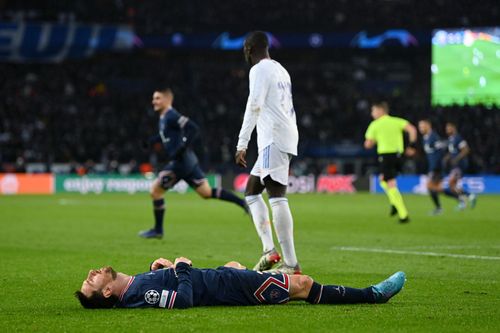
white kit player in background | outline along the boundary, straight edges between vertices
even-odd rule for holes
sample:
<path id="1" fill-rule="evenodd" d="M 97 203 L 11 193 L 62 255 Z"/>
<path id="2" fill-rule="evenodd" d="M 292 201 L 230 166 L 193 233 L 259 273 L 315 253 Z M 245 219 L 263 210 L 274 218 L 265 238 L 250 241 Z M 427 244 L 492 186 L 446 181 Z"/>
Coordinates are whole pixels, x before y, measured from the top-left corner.
<path id="1" fill-rule="evenodd" d="M 268 42 L 267 35 L 263 32 L 257 31 L 249 34 L 245 41 L 244 52 L 247 62 L 253 66 L 250 71 L 249 95 L 235 157 L 237 164 L 243 167 L 247 167 L 245 156 L 252 132 L 257 125 L 258 158 L 250 173 L 245 193 L 245 198 L 250 209 L 255 226 L 263 245 L 263 254 L 253 270 L 261 271 L 272 271 L 289 274 L 300 274 L 301 270 L 295 252 L 293 232 L 293 220 L 286 196 L 290 161 L 293 156 L 297 156 L 298 134 L 295 111 L 293 107 L 291 82 L 289 74 L 283 66 L 270 58 L 268 51 Z M 284 262 L 271 269 L 273 265 L 279 262 L 281 258 L 274 245 L 268 209 L 261 195 L 265 187 L 268 194 L 272 212 L 274 228 L 281 247 Z"/>

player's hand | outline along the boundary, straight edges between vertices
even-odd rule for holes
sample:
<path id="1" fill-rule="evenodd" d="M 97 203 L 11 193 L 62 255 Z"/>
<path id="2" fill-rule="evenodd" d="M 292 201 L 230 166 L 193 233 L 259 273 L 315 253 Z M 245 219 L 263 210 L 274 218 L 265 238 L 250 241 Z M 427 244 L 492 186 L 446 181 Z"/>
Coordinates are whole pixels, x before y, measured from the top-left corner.
<path id="1" fill-rule="evenodd" d="M 236 152 L 235 156 L 235 160 L 236 164 L 244 168 L 248 167 L 247 166 L 247 163 L 245 158 L 246 156 L 246 150 L 244 149 Z"/>
<path id="2" fill-rule="evenodd" d="M 412 147 L 407 147 L 405 151 L 405 155 L 411 157 L 415 156 L 416 154 L 416 149 Z"/>
<path id="3" fill-rule="evenodd" d="M 183 257 L 178 257 L 180 258 L 176 258 L 174 264 L 174 268 L 176 267 L 178 263 L 185 263 L 189 265 L 190 266 L 192 266 L 192 261 L 190 259 Z"/>
<path id="4" fill-rule="evenodd" d="M 173 264 L 170 260 L 162 258 L 158 258 L 152 263 L 151 268 L 152 271 L 164 268 L 170 268 L 174 265 Z"/>

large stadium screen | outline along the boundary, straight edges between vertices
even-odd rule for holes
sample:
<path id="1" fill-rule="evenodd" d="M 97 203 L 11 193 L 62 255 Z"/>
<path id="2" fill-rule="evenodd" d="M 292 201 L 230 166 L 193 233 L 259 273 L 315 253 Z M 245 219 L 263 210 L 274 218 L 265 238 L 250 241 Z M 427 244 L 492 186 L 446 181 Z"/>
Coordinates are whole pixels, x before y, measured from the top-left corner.
<path id="1" fill-rule="evenodd" d="M 481 28 L 434 30 L 432 37 L 432 64 L 431 68 L 432 84 L 432 104 L 445 106 L 455 104 L 461 105 L 492 104 L 500 105 L 500 27 L 493 27 L 489 28 Z"/>

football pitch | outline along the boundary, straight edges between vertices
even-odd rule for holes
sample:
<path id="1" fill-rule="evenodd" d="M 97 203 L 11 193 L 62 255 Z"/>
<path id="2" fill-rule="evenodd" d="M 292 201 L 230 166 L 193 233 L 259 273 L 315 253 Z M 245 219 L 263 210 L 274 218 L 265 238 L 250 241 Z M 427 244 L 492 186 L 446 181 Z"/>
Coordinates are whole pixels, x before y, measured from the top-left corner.
<path id="1" fill-rule="evenodd" d="M 72 295 L 79 288 L 89 269 L 109 265 L 120 271 L 131 274 L 147 271 L 152 260 L 161 256 L 172 259 L 181 255 L 192 259 L 194 267 L 215 267 L 232 259 L 251 267 L 260 255 L 261 247 L 252 222 L 238 207 L 218 201 L 198 199 L 194 194 L 167 194 L 166 235 L 163 240 L 143 240 L 136 236 L 139 230 L 149 228 L 152 223 L 151 203 L 147 195 L 97 195 L 0 196 L 0 238 L 1 260 L 0 295 L 0 332 L 30 331 L 47 332 L 80 331 L 96 332 L 100 331 L 147 332 L 159 331 L 296 332 L 393 332 L 409 331 L 434 332 L 498 332 L 500 325 L 500 197 L 480 196 L 476 210 L 454 211 L 454 203 L 443 198 L 445 213 L 441 216 L 428 216 L 431 206 L 429 197 L 411 195 L 405 196 L 412 220 L 408 225 L 400 225 L 388 216 L 388 205 L 384 196 L 366 194 L 344 195 L 289 195 L 289 201 L 294 215 L 296 247 L 303 271 L 321 283 L 363 287 L 376 283 L 398 270 L 406 271 L 407 282 L 402 292 L 386 304 L 370 305 L 310 305 L 304 302 L 294 302 L 279 306 L 193 308 L 184 310 L 140 309 L 84 310 Z"/>

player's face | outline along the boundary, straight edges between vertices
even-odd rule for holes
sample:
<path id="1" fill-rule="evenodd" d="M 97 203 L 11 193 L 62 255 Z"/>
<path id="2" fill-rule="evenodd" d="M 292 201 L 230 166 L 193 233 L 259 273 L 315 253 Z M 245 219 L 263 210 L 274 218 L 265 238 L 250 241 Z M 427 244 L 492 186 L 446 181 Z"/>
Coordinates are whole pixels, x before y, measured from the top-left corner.
<path id="1" fill-rule="evenodd" d="M 161 92 L 156 91 L 153 95 L 152 100 L 153 109 L 157 112 L 160 112 L 164 110 L 171 104 L 171 100 L 170 96 Z"/>
<path id="2" fill-rule="evenodd" d="M 447 123 L 445 129 L 448 136 L 454 135 L 456 133 L 456 129 L 454 125 Z"/>
<path id="3" fill-rule="evenodd" d="M 111 282 L 116 279 L 117 274 L 112 267 L 108 266 L 107 267 L 103 267 L 99 269 L 94 269 L 89 271 L 87 278 L 83 282 L 80 291 L 87 296 L 91 296 L 94 291 L 98 291 L 102 290 L 105 286 Z"/>
<path id="4" fill-rule="evenodd" d="M 383 115 L 384 113 L 382 108 L 376 106 L 372 106 L 371 111 L 371 115 L 373 119 L 377 119 Z"/>
<path id="5" fill-rule="evenodd" d="M 419 121 L 418 126 L 419 132 L 423 135 L 425 135 L 429 133 L 430 131 L 430 126 L 428 122 L 424 121 Z"/>

